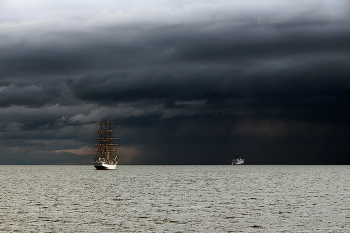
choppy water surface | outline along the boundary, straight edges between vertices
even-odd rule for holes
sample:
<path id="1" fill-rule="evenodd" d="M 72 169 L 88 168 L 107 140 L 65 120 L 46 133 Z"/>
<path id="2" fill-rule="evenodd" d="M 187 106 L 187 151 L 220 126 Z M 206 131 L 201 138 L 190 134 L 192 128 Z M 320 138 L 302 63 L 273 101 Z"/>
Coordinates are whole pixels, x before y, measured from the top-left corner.
<path id="1" fill-rule="evenodd" d="M 0 232 L 164 232 L 350 232 L 350 166 L 175 166 L 118 166 L 114 171 L 97 171 L 91 166 L 0 166 L 0 201 Z"/>

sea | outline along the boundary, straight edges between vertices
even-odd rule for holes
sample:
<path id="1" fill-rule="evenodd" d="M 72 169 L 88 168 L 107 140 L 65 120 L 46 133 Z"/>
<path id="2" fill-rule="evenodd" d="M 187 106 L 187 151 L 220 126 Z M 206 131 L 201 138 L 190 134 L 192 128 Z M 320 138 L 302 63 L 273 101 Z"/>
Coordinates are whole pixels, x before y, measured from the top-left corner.
<path id="1" fill-rule="evenodd" d="M 0 165 L 0 232 L 314 232 L 350 232 L 350 166 L 306 166 L 244 165 L 240 166 L 224 165 L 202 166 L 150 166 L 118 165 L 116 169 L 107 171 L 95 170 L 93 166 L 55 165 Z"/>

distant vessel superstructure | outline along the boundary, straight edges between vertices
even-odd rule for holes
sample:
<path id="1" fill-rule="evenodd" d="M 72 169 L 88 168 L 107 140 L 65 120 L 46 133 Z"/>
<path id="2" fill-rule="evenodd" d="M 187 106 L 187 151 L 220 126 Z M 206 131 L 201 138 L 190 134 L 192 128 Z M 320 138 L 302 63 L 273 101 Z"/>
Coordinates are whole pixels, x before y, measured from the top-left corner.
<path id="1" fill-rule="evenodd" d="M 244 159 L 240 158 L 242 157 L 237 156 L 235 160 L 234 158 L 232 161 L 232 165 L 243 165 L 244 163 Z"/>
<path id="2" fill-rule="evenodd" d="M 115 148 L 120 145 L 113 142 L 119 138 L 117 138 L 113 137 L 113 133 L 116 132 L 113 128 L 112 126 L 115 122 L 105 120 L 98 123 L 99 128 L 97 132 L 95 133 L 99 135 L 95 141 L 97 142 L 94 148 L 96 148 L 95 154 L 96 156 L 94 163 L 94 167 L 99 170 L 110 170 L 115 169 L 117 164 L 118 151 L 119 150 Z"/>

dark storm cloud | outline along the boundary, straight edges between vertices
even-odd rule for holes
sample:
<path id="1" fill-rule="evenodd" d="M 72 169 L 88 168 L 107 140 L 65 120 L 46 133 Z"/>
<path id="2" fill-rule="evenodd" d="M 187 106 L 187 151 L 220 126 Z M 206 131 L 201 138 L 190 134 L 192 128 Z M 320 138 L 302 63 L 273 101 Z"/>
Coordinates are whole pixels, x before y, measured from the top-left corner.
<path id="1" fill-rule="evenodd" d="M 267 157 L 266 163 L 292 161 L 280 155 L 287 151 L 308 157 L 304 161 L 316 161 L 315 154 L 326 157 L 326 149 L 337 145 L 340 163 L 347 163 L 348 159 L 342 157 L 345 146 L 336 144 L 349 136 L 341 127 L 348 127 L 350 96 L 350 42 L 350 9 L 347 1 L 294 1 L 270 1 L 263 3 L 256 1 L 235 2 L 229 3 L 215 1 L 211 3 L 189 3 L 176 7 L 178 3 L 172 5 L 129 8 L 123 11 L 112 7 L 106 10 L 90 9 L 75 13 L 63 19 L 61 14 L 51 16 L 23 14 L 31 19 L 24 20 L 15 14 L 4 21 L 0 16 L 0 78 L 1 138 L 26 139 L 30 138 L 75 141 L 82 148 L 84 139 L 88 143 L 87 132 L 94 134 L 90 124 L 106 117 L 115 119 L 118 123 L 126 150 L 139 154 L 123 160 L 136 163 L 173 164 L 211 164 L 229 163 L 233 151 L 250 156 L 251 163 L 263 163 L 261 157 Z M 58 149 L 49 144 L 56 156 L 61 155 L 65 158 L 68 149 L 73 148 L 72 144 L 64 144 Z M 270 147 L 275 143 L 281 146 L 272 153 Z M 59 10 L 66 9 L 68 2 L 64 2 Z M 304 141 L 296 140 L 303 134 Z"/>
<path id="2" fill-rule="evenodd" d="M 42 107 L 41 106 L 58 104 L 65 105 L 75 105 L 80 102 L 73 98 L 71 94 L 68 91 L 67 83 L 69 83 L 69 81 L 62 79 L 44 80 L 46 81 L 38 80 L 34 80 L 31 82 L 25 79 L 23 81 L 17 80 L 13 83 L 2 87 L 0 94 L 0 106 L 5 107 L 16 105 L 19 106 Z"/>
<path id="3" fill-rule="evenodd" d="M 31 72 L 43 74 L 48 72 L 52 75 L 56 73 L 65 74 L 85 73 L 121 70 L 132 72 L 138 71 L 143 68 L 156 69 L 160 67 L 173 68 L 174 66 L 178 69 L 186 63 L 191 62 L 198 64 L 207 61 L 204 65 L 229 65 L 233 62 L 239 62 L 235 65 L 253 65 L 252 62 L 258 62 L 262 59 L 274 60 L 299 55 L 304 55 L 311 58 L 333 55 L 346 55 L 349 48 L 347 41 L 349 40 L 349 23 L 347 19 L 340 17 L 334 20 L 322 18 L 304 17 L 297 15 L 290 19 L 281 19 L 284 23 L 270 20 L 268 16 L 256 13 L 251 15 L 230 18 L 223 21 L 208 20 L 204 22 L 175 24 L 153 23 L 135 22 L 125 25 L 92 28 L 87 30 L 83 28 L 60 30 L 53 28 L 41 29 L 33 28 L 33 34 L 20 34 L 15 32 L 3 39 L 2 58 L 2 72 L 6 74 L 7 70 L 30 74 Z M 261 17 L 267 18 L 260 23 L 257 19 Z M 15 43 L 13 37 L 17 38 Z"/>
<path id="4" fill-rule="evenodd" d="M 349 116 L 348 104 L 350 100 L 349 80 L 350 62 L 343 59 L 331 60 L 310 61 L 272 71 L 266 68 L 257 69 L 248 73 L 221 70 L 214 72 L 202 70 L 202 72 L 187 74 L 162 75 L 156 74 L 137 77 L 113 78 L 102 78 L 94 76 L 84 77 L 72 83 L 71 87 L 78 98 L 108 105 L 120 102 L 140 101 L 144 99 L 157 100 L 162 102 L 168 107 L 176 107 L 175 103 L 169 106 L 168 102 L 197 100 L 205 100 L 208 110 L 215 108 L 232 113 L 232 109 L 242 108 L 248 108 L 256 114 L 270 114 L 263 109 L 275 108 L 279 114 L 287 114 L 286 117 L 301 119 L 306 117 L 312 120 L 340 120 L 344 123 Z M 341 114 L 333 114 L 332 109 Z"/>

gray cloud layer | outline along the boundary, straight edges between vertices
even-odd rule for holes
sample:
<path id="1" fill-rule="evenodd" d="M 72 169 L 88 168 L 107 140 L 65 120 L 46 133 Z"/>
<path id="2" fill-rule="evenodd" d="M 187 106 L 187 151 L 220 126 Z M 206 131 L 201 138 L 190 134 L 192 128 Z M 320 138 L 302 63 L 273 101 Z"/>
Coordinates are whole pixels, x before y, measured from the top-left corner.
<path id="1" fill-rule="evenodd" d="M 28 146 L 29 154 L 41 151 L 43 157 L 25 162 L 71 163 L 90 160 L 88 156 L 73 155 L 71 160 L 64 156 L 67 152 L 55 152 L 83 147 L 92 143 L 86 133 L 93 135 L 93 123 L 105 117 L 117 120 L 122 144 L 128 152 L 120 159 L 126 163 L 183 164 L 225 164 L 238 153 L 247 157 L 253 163 L 326 163 L 332 148 L 337 147 L 334 163 L 350 163 L 350 158 L 345 154 L 348 128 L 350 94 L 349 90 L 350 52 L 350 9 L 348 1 L 271 1 L 263 3 L 259 1 L 220 1 L 201 3 L 166 3 L 159 5 L 152 3 L 133 2 L 129 5 L 118 6 L 106 0 L 104 9 L 103 4 L 90 8 L 79 4 L 74 7 L 68 2 L 56 5 L 42 5 L 52 16 L 36 8 L 37 14 L 26 15 L 26 19 L 14 14 L 0 17 L 0 101 L 1 137 L 5 145 L 10 140 L 20 140 L 24 144 L 30 139 L 45 139 L 56 142 L 44 148 L 36 141 Z M 21 151 L 14 144 L 3 150 L 3 163 L 17 163 L 16 153 L 10 151 Z"/>

